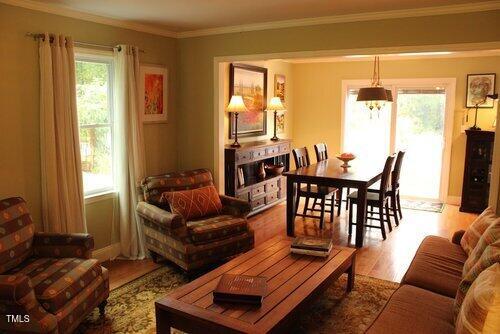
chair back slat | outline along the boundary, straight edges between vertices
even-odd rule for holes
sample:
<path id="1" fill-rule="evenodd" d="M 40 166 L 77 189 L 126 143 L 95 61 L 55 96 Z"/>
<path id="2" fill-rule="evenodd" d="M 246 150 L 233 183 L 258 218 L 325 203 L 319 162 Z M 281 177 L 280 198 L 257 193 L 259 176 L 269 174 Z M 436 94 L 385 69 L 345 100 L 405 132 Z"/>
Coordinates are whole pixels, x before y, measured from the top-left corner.
<path id="1" fill-rule="evenodd" d="M 405 151 L 399 151 L 395 162 L 393 171 L 391 177 L 391 184 L 394 189 L 399 187 L 399 182 L 401 170 L 402 163 L 405 153 Z"/>
<path id="2" fill-rule="evenodd" d="M 380 193 L 379 191 L 380 200 L 384 199 L 388 188 L 389 182 L 390 177 L 394 162 L 395 158 L 395 154 L 387 157 L 382 174 L 380 185 Z"/>
<path id="3" fill-rule="evenodd" d="M 314 145 L 316 156 L 316 158 L 318 162 L 328 159 L 328 153 L 327 144 L 325 143 L 319 143 Z"/>
<path id="4" fill-rule="evenodd" d="M 298 168 L 311 165 L 310 164 L 310 157 L 309 159 L 308 151 L 306 147 L 301 147 L 303 148 L 296 148 L 292 150 L 292 152 L 294 157 L 296 168 Z"/>

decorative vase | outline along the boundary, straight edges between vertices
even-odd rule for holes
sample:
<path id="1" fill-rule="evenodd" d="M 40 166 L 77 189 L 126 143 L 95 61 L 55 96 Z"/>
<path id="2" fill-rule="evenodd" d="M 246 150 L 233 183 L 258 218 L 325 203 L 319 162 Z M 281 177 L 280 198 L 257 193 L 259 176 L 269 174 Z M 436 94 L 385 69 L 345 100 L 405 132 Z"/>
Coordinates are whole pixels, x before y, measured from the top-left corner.
<path id="1" fill-rule="evenodd" d="M 264 163 L 260 163 L 259 168 L 258 175 L 259 179 L 265 179 L 266 175 L 265 167 Z"/>

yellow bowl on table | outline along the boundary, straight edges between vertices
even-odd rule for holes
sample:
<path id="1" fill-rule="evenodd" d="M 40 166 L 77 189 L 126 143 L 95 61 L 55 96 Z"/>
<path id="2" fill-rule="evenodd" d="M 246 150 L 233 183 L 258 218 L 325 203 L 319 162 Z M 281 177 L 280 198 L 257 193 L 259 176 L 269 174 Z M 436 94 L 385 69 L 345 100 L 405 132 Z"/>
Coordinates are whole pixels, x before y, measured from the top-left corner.
<path id="1" fill-rule="evenodd" d="M 344 162 L 341 166 L 341 167 L 345 168 L 350 167 L 349 162 L 350 161 L 355 159 L 356 157 L 354 154 L 350 153 L 341 153 L 336 156 L 337 158 L 338 159 Z"/>

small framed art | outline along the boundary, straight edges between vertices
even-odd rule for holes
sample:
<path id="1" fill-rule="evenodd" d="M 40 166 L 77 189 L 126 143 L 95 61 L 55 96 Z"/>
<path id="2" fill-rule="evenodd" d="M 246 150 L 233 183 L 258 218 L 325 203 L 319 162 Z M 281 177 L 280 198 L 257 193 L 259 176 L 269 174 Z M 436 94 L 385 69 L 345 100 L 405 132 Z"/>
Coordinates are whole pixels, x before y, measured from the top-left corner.
<path id="1" fill-rule="evenodd" d="M 145 64 L 141 64 L 140 69 L 140 106 L 141 120 L 145 123 L 153 123 L 166 122 L 168 118 L 167 109 L 167 105 L 168 75 L 166 67 L 159 65 Z"/>
<path id="2" fill-rule="evenodd" d="M 484 74 L 467 74 L 466 101 L 466 108 L 474 108 L 478 105 L 478 108 L 493 108 L 493 99 L 486 99 L 486 95 L 493 94 L 495 90 L 496 73 L 486 73 Z"/>

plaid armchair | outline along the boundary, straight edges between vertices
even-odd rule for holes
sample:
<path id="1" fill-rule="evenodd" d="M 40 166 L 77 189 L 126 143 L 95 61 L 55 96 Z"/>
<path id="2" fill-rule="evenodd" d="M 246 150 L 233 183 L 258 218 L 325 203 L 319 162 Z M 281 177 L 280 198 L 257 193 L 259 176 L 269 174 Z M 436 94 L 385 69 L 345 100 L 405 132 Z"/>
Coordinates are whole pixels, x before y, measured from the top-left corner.
<path id="1" fill-rule="evenodd" d="M 170 212 L 169 204 L 160 200 L 163 192 L 184 190 L 213 185 L 213 179 L 209 170 L 202 169 L 191 171 L 179 172 L 145 178 L 142 182 L 144 199 L 138 203 L 137 212 L 142 219 L 142 229 L 145 236 L 145 244 L 154 260 L 161 256 L 175 263 L 188 272 L 243 252 L 252 249 L 254 244 L 254 238 L 253 231 L 249 229 L 246 217 L 251 210 L 249 203 L 230 197 L 219 195 L 223 205 L 222 214 L 191 221 L 186 221 L 179 215 Z"/>
<path id="2" fill-rule="evenodd" d="M 0 200 L 0 333 L 71 333 L 88 314 L 98 305 L 102 316 L 109 293 L 108 271 L 99 265 L 98 261 L 90 258 L 93 247 L 93 238 L 87 234 L 72 234 L 38 233 L 34 232 L 34 225 L 23 198 L 16 197 Z M 14 316 L 24 321 L 11 321 Z"/>

